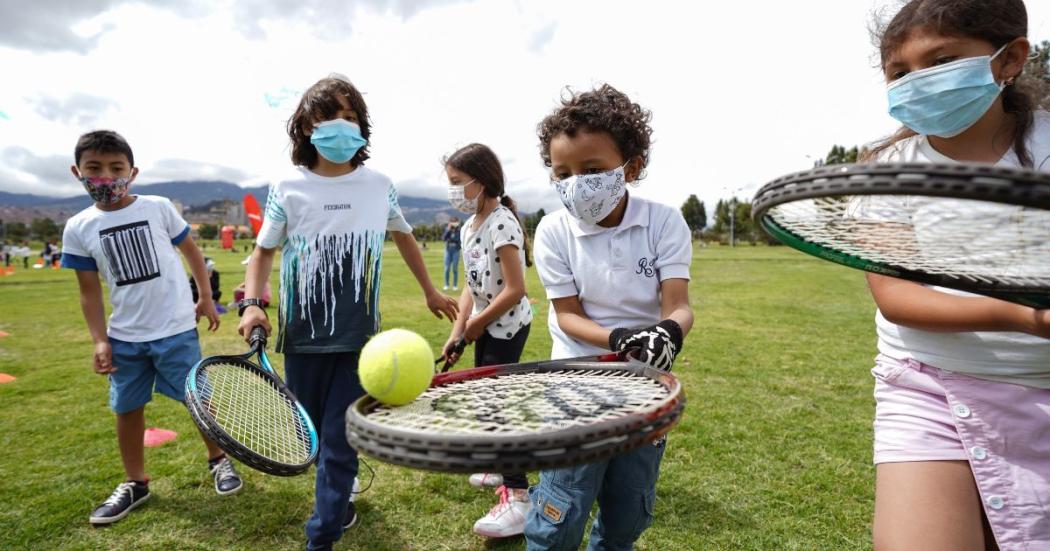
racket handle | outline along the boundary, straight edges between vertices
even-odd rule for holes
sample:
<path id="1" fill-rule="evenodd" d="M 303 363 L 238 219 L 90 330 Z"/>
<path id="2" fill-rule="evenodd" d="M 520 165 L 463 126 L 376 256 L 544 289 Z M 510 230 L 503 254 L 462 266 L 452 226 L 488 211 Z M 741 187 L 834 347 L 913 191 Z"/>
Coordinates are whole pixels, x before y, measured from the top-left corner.
<path id="1" fill-rule="evenodd" d="M 262 326 L 256 326 L 251 330 L 249 340 L 251 346 L 253 350 L 257 351 L 266 347 L 267 342 L 267 338 L 265 330 Z"/>
<path id="2" fill-rule="evenodd" d="M 462 354 L 467 344 L 464 338 L 460 338 L 457 342 L 452 348 L 450 352 L 457 354 Z M 440 372 L 445 373 L 451 368 L 452 364 L 447 359 L 444 355 L 435 361 L 435 366 L 443 360 L 446 360 Z"/>

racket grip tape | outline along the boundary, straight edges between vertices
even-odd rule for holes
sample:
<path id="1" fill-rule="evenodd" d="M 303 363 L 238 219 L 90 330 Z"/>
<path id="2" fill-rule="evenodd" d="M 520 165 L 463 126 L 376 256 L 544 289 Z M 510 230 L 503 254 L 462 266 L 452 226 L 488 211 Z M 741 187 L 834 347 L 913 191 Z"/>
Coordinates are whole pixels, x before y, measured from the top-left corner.
<path id="1" fill-rule="evenodd" d="M 257 350 L 265 348 L 267 343 L 267 338 L 265 330 L 262 326 L 256 326 L 250 331 L 249 341 L 253 350 Z"/>

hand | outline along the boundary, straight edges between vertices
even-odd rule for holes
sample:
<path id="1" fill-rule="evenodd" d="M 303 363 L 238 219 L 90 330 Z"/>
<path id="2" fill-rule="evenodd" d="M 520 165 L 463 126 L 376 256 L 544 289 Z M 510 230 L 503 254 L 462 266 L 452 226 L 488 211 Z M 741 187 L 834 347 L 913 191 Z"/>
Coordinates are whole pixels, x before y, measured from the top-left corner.
<path id="1" fill-rule="evenodd" d="M 635 350 L 635 357 L 640 361 L 658 369 L 669 371 L 682 345 L 682 332 L 680 326 L 672 320 L 666 319 L 656 325 L 638 330 L 634 330 L 619 328 L 613 330 L 610 334 L 610 349 L 616 351 Z"/>
<path id="2" fill-rule="evenodd" d="M 197 301 L 195 312 L 197 322 L 202 316 L 207 317 L 209 324 L 208 330 L 214 332 L 219 328 L 220 323 L 220 319 L 213 300 L 209 297 L 202 297 Z"/>
<path id="3" fill-rule="evenodd" d="M 451 366 L 455 365 L 462 356 L 462 351 L 458 352 L 454 350 L 457 344 L 462 337 L 452 334 L 442 348 L 442 356 L 450 367 Z"/>
<path id="4" fill-rule="evenodd" d="M 1027 333 L 1046 339 L 1050 339 L 1050 309 L 1044 309 L 1040 310 L 1034 310 L 1032 314 L 1030 329 Z"/>
<path id="5" fill-rule="evenodd" d="M 458 314 L 458 304 L 457 300 L 435 290 L 426 295 L 427 306 L 438 319 L 442 318 L 442 314 L 454 323 Z"/>
<path id="6" fill-rule="evenodd" d="M 487 325 L 482 323 L 477 317 L 468 319 L 465 327 L 463 336 L 467 343 L 472 343 L 478 340 L 485 333 Z"/>
<path id="7" fill-rule="evenodd" d="M 103 341 L 95 344 L 93 360 L 93 369 L 95 373 L 102 375 L 107 375 L 116 371 L 117 369 L 112 363 L 112 350 L 109 342 Z"/>
<path id="8" fill-rule="evenodd" d="M 238 333 L 244 338 L 245 342 L 251 344 L 250 337 L 251 330 L 258 326 L 262 326 L 267 336 L 271 335 L 271 327 L 266 313 L 264 309 L 258 306 L 250 306 L 245 309 L 238 326 Z"/>

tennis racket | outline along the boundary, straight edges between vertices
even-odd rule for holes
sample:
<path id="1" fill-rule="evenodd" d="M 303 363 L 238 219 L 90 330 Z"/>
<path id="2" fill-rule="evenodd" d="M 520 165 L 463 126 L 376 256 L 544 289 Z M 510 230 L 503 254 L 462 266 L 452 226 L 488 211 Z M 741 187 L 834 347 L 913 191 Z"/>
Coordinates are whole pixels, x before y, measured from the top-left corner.
<path id="1" fill-rule="evenodd" d="M 265 353 L 266 335 L 262 327 L 254 327 L 250 334 L 251 351 L 242 355 L 207 357 L 193 367 L 186 381 L 186 403 L 192 418 L 202 432 L 228 454 L 250 467 L 268 474 L 286 476 L 301 474 L 315 461 L 318 450 L 318 438 L 314 426 L 305 410 L 274 371 Z M 250 358 L 257 354 L 259 364 L 253 363 Z"/>
<path id="2" fill-rule="evenodd" d="M 438 365 L 444 360 L 444 364 L 439 373 L 446 373 L 453 365 L 446 355 L 443 355 L 435 360 L 435 371 Z M 465 338 L 460 338 L 449 351 L 455 354 L 462 354 L 467 344 Z"/>
<path id="3" fill-rule="evenodd" d="M 680 420 L 686 401 L 681 385 L 673 375 L 619 354 L 571 359 L 483 367 L 435 375 L 430 388 L 412 403 L 398 407 L 385 406 L 367 396 L 356 401 L 347 411 L 347 438 L 355 448 L 384 461 L 408 467 L 445 472 L 520 472 L 569 466 L 604 459 L 658 441 Z"/>
<path id="4" fill-rule="evenodd" d="M 893 277 L 985 295 L 1040 309 L 1050 307 L 1050 173 L 977 164 L 909 164 L 863 164 L 828 166 L 784 176 L 760 188 L 753 202 L 753 218 L 770 236 L 798 250 L 843 265 Z"/>

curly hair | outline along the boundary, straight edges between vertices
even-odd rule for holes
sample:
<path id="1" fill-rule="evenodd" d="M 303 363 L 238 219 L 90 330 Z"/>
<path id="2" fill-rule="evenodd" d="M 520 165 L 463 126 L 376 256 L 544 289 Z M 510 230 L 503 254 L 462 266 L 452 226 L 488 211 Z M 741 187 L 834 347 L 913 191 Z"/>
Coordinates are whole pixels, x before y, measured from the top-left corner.
<path id="1" fill-rule="evenodd" d="M 570 98 L 563 98 L 559 107 L 541 121 L 537 128 L 542 158 L 546 167 L 551 167 L 550 141 L 561 133 L 573 138 L 579 132 L 606 132 L 613 138 L 625 160 L 641 157 L 643 170 L 648 164 L 650 152 L 652 130 L 650 123 L 652 116 L 650 112 L 630 100 L 627 95 L 608 84 L 603 84 L 600 88 L 582 93 L 571 93 Z"/>
<path id="2" fill-rule="evenodd" d="M 312 127 L 315 121 L 324 121 L 332 118 L 343 108 L 337 98 L 341 96 L 346 99 L 350 107 L 358 116 L 358 123 L 363 139 L 369 140 L 371 127 L 366 104 L 362 95 L 345 77 L 334 75 L 320 80 L 308 89 L 303 95 L 296 110 L 287 123 L 287 131 L 291 141 L 291 156 L 293 164 L 313 169 L 318 161 L 318 152 L 306 134 L 306 130 Z M 367 143 L 355 155 L 349 163 L 356 168 L 369 158 L 369 147 Z"/>

